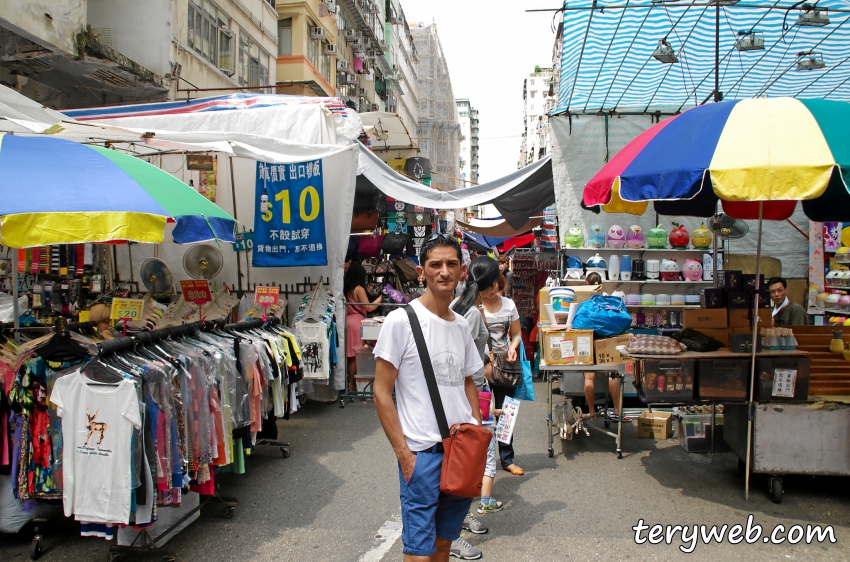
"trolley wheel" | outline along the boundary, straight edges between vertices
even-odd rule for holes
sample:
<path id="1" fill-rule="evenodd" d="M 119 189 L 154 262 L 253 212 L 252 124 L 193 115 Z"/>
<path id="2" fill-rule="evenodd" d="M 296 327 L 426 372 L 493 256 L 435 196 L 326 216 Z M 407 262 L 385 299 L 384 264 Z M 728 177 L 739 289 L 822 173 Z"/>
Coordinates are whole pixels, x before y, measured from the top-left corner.
<path id="1" fill-rule="evenodd" d="M 617 457 L 618 459 L 622 459 L 622 452 L 620 451 L 616 451 Z"/>
<path id="2" fill-rule="evenodd" d="M 551 448 L 549 448 L 548 451 L 548 456 L 549 458 L 553 458 L 554 454 L 554 450 Z"/>
<path id="3" fill-rule="evenodd" d="M 769 482 L 770 494 L 770 498 L 772 502 L 777 504 L 781 503 L 783 495 L 782 478 L 780 477 L 771 477 Z"/>
<path id="4" fill-rule="evenodd" d="M 297 396 L 297 401 L 298 399 L 299 406 L 303 406 L 307 403 L 307 398 L 306 394 L 302 394 Z"/>
<path id="5" fill-rule="evenodd" d="M 235 507 L 231 506 L 227 506 L 225 507 L 224 507 L 221 514 L 224 519 L 231 519 L 233 516 L 235 509 Z"/>
<path id="6" fill-rule="evenodd" d="M 739 458 L 737 461 L 737 467 L 739 471 L 739 472 L 744 473 L 746 472 L 746 465 L 745 461 Z"/>
<path id="7" fill-rule="evenodd" d="M 345 400 L 341 398 L 340 401 L 340 408 L 345 408 Z"/>
<path id="8" fill-rule="evenodd" d="M 29 550 L 30 559 L 34 561 L 39 559 L 42 555 L 43 551 L 40 540 L 36 537 L 31 543 Z"/>
<path id="9" fill-rule="evenodd" d="M 609 428 L 610 426 L 610 422 L 609 420 L 605 420 L 604 422 L 604 426 L 605 428 Z"/>
<path id="10" fill-rule="evenodd" d="M 283 458 L 289 458 L 290 456 L 290 450 L 286 447 L 280 447 L 280 450 L 282 454 Z"/>

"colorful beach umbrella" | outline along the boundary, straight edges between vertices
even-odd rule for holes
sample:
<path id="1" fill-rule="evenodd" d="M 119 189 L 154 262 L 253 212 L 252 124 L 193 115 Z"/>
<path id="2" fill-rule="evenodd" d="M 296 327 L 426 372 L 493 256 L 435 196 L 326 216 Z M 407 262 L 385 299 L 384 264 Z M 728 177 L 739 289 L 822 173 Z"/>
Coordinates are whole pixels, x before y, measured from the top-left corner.
<path id="1" fill-rule="evenodd" d="M 234 241 L 235 219 L 190 187 L 164 171 L 136 157 L 114 150 L 43 136 L 0 135 L 0 244 L 17 248 L 69 243 L 100 242 L 122 240 L 151 243 L 162 243 L 166 222 L 176 222 L 171 238 L 178 244 L 209 240 Z"/>
<path id="2" fill-rule="evenodd" d="M 761 200 L 765 219 L 783 219 L 790 216 L 798 200 L 804 201 L 804 212 L 814 220 L 843 220 L 850 216 L 850 193 L 847 188 L 850 166 L 850 103 L 837 101 L 784 98 L 759 98 L 698 106 L 657 124 L 643 132 L 616 155 L 584 186 L 583 201 L 586 206 L 608 205 L 617 194 L 625 202 L 655 201 L 658 213 L 707 216 L 715 212 L 717 198 L 722 199 L 725 212 L 736 218 L 756 218 Z M 683 205 L 665 203 L 681 200 Z"/>

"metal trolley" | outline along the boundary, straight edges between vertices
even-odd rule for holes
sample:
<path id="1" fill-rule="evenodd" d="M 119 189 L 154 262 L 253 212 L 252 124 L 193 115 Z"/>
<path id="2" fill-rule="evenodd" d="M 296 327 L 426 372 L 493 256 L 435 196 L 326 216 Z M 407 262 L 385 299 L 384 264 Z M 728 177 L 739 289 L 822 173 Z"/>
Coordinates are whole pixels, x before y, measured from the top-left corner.
<path id="1" fill-rule="evenodd" d="M 370 379 L 363 389 L 354 391 L 348 389 L 348 364 L 346 356 L 345 369 L 346 389 L 340 396 L 340 407 L 344 409 L 346 401 L 353 402 L 357 400 L 365 401 L 374 398 L 373 384 L 374 380 L 374 370 L 370 373 L 357 373 L 357 378 Z M 406 303 L 361 303 L 344 301 L 343 312 L 344 326 L 347 328 L 348 306 L 376 306 L 389 309 L 388 312 L 395 308 L 405 306 Z M 373 342 L 377 340 L 381 327 L 369 328 L 361 327 L 360 334 L 362 340 Z"/>
<path id="2" fill-rule="evenodd" d="M 605 373 L 618 380 L 619 384 L 619 396 L 618 411 L 622 414 L 622 405 L 625 382 L 626 364 L 590 365 L 549 365 L 541 363 L 540 368 L 541 372 L 546 374 L 548 379 L 548 410 L 547 425 L 548 455 L 551 459 L 554 455 L 553 443 L 555 435 L 559 435 L 568 440 L 580 432 L 589 435 L 589 426 L 588 421 L 594 417 L 580 414 L 580 410 L 572 408 L 571 401 L 567 400 L 563 419 L 553 420 L 553 379 L 559 379 L 559 389 L 563 380 L 570 376 L 581 376 L 583 381 L 584 372 Z M 617 419 L 617 433 L 596 427 L 592 427 L 615 439 L 616 443 L 615 451 L 618 459 L 622 459 L 621 441 L 622 421 Z M 602 419 L 604 428 L 610 427 L 611 419 L 605 406 Z M 606 406 L 609 396 L 608 386 L 606 383 Z"/>

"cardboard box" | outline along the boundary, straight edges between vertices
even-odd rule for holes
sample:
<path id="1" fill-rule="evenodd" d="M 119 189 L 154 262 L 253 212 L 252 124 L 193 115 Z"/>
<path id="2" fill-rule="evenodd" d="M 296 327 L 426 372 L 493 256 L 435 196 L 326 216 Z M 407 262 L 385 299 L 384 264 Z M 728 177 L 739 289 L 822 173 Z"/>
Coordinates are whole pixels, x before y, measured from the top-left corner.
<path id="1" fill-rule="evenodd" d="M 752 294 L 747 291 L 728 291 L 726 294 L 726 305 L 730 310 L 734 308 L 752 308 Z"/>
<path id="2" fill-rule="evenodd" d="M 683 310 L 683 328 L 693 328 L 699 330 L 706 328 L 724 328 L 728 327 L 727 308 L 715 308 L 711 309 L 687 309 Z"/>
<path id="3" fill-rule="evenodd" d="M 577 364 L 590 365 L 594 364 L 593 339 L 593 330 L 572 330 L 543 328 L 542 339 L 542 346 L 543 358 L 546 364 L 555 365 L 566 365 Z"/>
<path id="4" fill-rule="evenodd" d="M 642 438 L 667 439 L 672 432 L 672 412 L 663 412 L 657 411 L 655 412 L 643 411 L 637 421 L 637 436 Z"/>
<path id="5" fill-rule="evenodd" d="M 595 356 L 595 363 L 599 365 L 606 364 L 618 364 L 623 363 L 623 359 L 616 347 L 628 345 L 633 336 L 629 333 L 624 335 L 616 336 L 610 338 L 598 339 L 594 342 Z"/>
<path id="6" fill-rule="evenodd" d="M 722 271 L 718 271 L 718 285 L 729 291 L 741 291 L 743 284 L 743 275 L 741 270 L 724 270 Z"/>
<path id="7" fill-rule="evenodd" d="M 751 312 L 750 309 L 729 309 L 727 320 L 729 328 L 751 328 L 750 318 L 749 317 Z M 772 320 L 771 309 L 761 309 L 760 307 L 758 314 L 760 328 L 769 327 L 773 325 Z"/>
<path id="8" fill-rule="evenodd" d="M 728 348 L 730 344 L 730 337 L 731 329 L 727 328 L 709 329 L 704 328 L 697 330 L 700 332 L 721 342 L 724 346 Z"/>
<path id="9" fill-rule="evenodd" d="M 719 288 L 704 288 L 700 290 L 700 306 L 703 308 L 713 309 L 725 307 L 725 296 L 724 289 L 717 287 Z"/>
<path id="10" fill-rule="evenodd" d="M 764 274 L 757 276 L 754 274 L 742 274 L 742 290 L 752 292 L 756 291 L 756 287 L 757 281 L 760 288 L 765 289 L 764 285 L 765 281 Z"/>

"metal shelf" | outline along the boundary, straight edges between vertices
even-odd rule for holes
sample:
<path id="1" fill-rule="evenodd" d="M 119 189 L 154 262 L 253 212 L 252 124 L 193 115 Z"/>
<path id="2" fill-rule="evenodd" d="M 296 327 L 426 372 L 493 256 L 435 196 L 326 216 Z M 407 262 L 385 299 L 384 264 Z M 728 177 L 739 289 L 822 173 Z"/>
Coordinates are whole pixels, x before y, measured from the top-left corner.
<path id="1" fill-rule="evenodd" d="M 686 249 L 668 248 L 661 249 L 651 248 L 642 248 L 634 249 L 625 247 L 623 248 L 611 248 L 607 247 L 601 248 L 591 248 L 587 247 L 583 248 L 561 248 L 560 251 L 566 253 L 572 251 L 618 252 L 670 252 L 683 252 L 710 252 L 712 248 L 704 249 L 696 249 L 690 248 Z"/>
<path id="2" fill-rule="evenodd" d="M 700 305 L 659 305 L 625 305 L 629 308 L 642 309 L 667 309 L 671 308 L 682 309 L 697 309 L 701 308 Z"/>
<path id="3" fill-rule="evenodd" d="M 631 284 L 650 285 L 658 284 L 659 285 L 710 285 L 714 283 L 711 281 L 668 281 L 654 280 L 638 281 L 606 280 L 602 280 L 603 283 Z M 565 282 L 575 284 L 585 284 L 584 280 L 569 279 Z"/>

